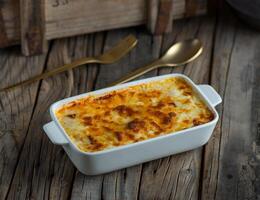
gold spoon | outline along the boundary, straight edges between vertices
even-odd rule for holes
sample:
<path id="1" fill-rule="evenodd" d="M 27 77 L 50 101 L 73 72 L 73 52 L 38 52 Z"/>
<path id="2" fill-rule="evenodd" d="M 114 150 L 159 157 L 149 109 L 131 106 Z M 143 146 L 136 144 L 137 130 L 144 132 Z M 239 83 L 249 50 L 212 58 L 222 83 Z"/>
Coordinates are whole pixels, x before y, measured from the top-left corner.
<path id="1" fill-rule="evenodd" d="M 116 81 L 109 85 L 110 86 L 111 86 L 127 82 L 144 74 L 152 70 L 162 67 L 174 67 L 184 65 L 194 60 L 195 59 L 202 53 L 203 49 L 201 42 L 197 39 L 188 39 L 190 40 L 185 40 L 177 43 L 170 47 L 166 53 L 160 58 L 149 64 L 134 71 L 122 78 Z"/>
<path id="2" fill-rule="evenodd" d="M 36 76 L 27 80 L 21 82 L 4 88 L 0 89 L 0 92 L 5 91 L 6 91 L 15 87 L 29 84 L 34 82 L 57 74 L 79 66 L 81 65 L 93 63 L 108 64 L 114 63 L 120 59 L 129 52 L 132 48 L 136 46 L 137 42 L 137 40 L 133 35 L 129 35 L 118 43 L 116 46 L 111 49 L 107 51 L 101 55 L 94 57 L 88 57 L 79 59 L 69 64 L 65 64 L 64 66 L 60 67 Z"/>

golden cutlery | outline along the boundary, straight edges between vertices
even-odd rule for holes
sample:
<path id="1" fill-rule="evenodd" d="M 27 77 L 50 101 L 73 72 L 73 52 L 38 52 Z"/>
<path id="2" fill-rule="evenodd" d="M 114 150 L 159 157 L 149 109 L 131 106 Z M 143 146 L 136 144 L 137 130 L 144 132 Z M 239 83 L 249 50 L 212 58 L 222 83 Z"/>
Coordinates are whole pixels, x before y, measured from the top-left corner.
<path id="1" fill-rule="evenodd" d="M 0 92 L 8 90 L 18 86 L 26 85 L 42 79 L 44 79 L 62 72 L 72 69 L 81 65 L 93 63 L 106 64 L 110 64 L 115 62 L 119 60 L 125 55 L 134 47 L 135 47 L 137 43 L 137 39 L 132 35 L 130 35 L 120 41 L 119 42 L 116 46 L 111 49 L 107 51 L 101 55 L 93 57 L 89 57 L 83 58 L 76 60 L 69 64 L 65 64 L 64 66 L 48 71 L 42 74 L 36 76 L 29 79 L 13 85 L 0 89 Z"/>
<path id="2" fill-rule="evenodd" d="M 202 53 L 203 49 L 201 42 L 197 39 L 188 39 L 190 40 L 186 40 L 176 43 L 168 49 L 168 51 L 160 58 L 147 65 L 137 69 L 130 73 L 124 77 L 116 81 L 109 85 L 111 86 L 127 82 L 140 76 L 152 70 L 162 67 L 174 67 L 184 65 L 194 60 L 195 59 Z"/>

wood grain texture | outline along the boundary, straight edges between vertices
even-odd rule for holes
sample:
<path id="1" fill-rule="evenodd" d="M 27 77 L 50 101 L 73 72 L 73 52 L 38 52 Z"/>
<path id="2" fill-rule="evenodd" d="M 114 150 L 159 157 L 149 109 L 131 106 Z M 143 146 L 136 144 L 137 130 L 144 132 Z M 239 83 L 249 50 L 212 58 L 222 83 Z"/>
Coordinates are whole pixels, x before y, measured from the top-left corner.
<path id="1" fill-rule="evenodd" d="M 30 122 L 37 96 L 39 83 L 35 83 L 26 87 L 19 88 L 6 92 L 1 92 L 0 95 L 0 163 L 0 199 L 5 199 L 12 181 L 13 175 L 16 169 L 17 162 L 27 134 L 27 130 Z M 0 86 L 1 88 L 19 81 L 27 79 L 40 73 L 43 71 L 46 55 L 37 56 L 30 58 L 26 58 L 18 53 L 20 52 L 19 48 L 12 48 L 0 51 L 0 64 L 1 68 L 0 79 Z"/>
<path id="2" fill-rule="evenodd" d="M 41 0 L 37 1 L 27 0 L 21 0 L 21 12 L 19 3 L 20 1 L 12 0 L 6 1 L 1 1 L 2 24 L 1 27 L 3 29 L 2 33 L 5 33 L 8 39 L 8 43 L 7 44 L 0 42 L 0 47 L 16 44 L 20 43 L 20 39 L 25 39 L 29 36 L 35 40 L 42 42 L 46 38 L 47 40 L 93 32 L 111 29 L 120 28 L 144 24 L 147 22 L 147 1 L 143 0 L 126 0 L 122 1 L 114 0 L 104 1 L 88 0 L 79 0 L 75 1 L 65 0 Z M 185 17 L 185 0 L 172 0 L 174 5 L 171 18 L 176 19 Z M 35 51 L 41 46 L 39 42 L 34 42 L 34 47 Z M 42 12 L 42 9 L 37 9 L 40 7 L 45 7 L 45 12 Z M 46 35 L 43 35 L 44 31 L 38 31 L 45 28 Z M 41 13 L 41 15 L 34 15 L 34 13 Z M 33 8 L 32 5 L 39 5 Z M 25 45 L 25 52 L 28 51 Z M 41 26 L 43 21 L 45 26 Z M 33 28 L 27 29 L 30 27 L 35 27 Z M 20 33 L 22 29 L 22 36 Z M 32 44 L 28 43 L 27 46 Z M 198 12 L 200 15 L 202 12 Z M 28 33 L 26 37 L 25 33 Z M 44 13 L 46 14 L 44 18 Z"/>
<path id="3" fill-rule="evenodd" d="M 155 30 L 155 34 L 158 35 L 169 32 L 171 32 L 172 28 L 172 23 L 173 15 L 172 11 L 173 5 L 173 1 L 171 0 L 160 0 L 158 15 L 157 17 Z"/>
<path id="4" fill-rule="evenodd" d="M 228 199 L 236 198 L 239 199 L 255 199 L 260 197 L 259 187 L 260 189 L 259 174 L 260 170 L 259 149 L 259 132 L 258 128 L 259 122 L 259 108 L 260 104 L 259 99 L 259 73 L 260 69 L 258 64 L 260 60 L 258 56 L 259 52 L 259 46 L 260 38 L 258 34 L 248 31 L 250 30 L 241 29 L 237 34 L 233 48 L 234 50 L 231 59 L 227 80 L 227 86 L 225 90 L 224 103 L 224 107 L 222 119 L 222 132 L 221 148 L 221 152 L 220 152 L 222 159 L 219 170 L 219 186 L 217 192 L 217 199 L 221 199 L 224 195 Z M 241 50 L 247 48 L 247 54 Z"/>
<path id="5" fill-rule="evenodd" d="M 13 0 L 2 0 L 0 3 L 0 32 L 1 38 L 0 43 L 0 47 L 4 47 L 12 45 L 17 44 L 20 42 L 20 14 L 19 16 L 20 11 L 19 10 L 20 6 L 19 1 Z"/>
<path id="6" fill-rule="evenodd" d="M 151 0 L 153 1 L 148 1 L 147 6 L 147 27 L 150 32 L 154 34 L 159 35 L 164 33 L 171 32 L 172 28 L 173 14 L 173 5 L 175 6 L 173 2 L 175 2 L 172 0 Z"/>
<path id="7" fill-rule="evenodd" d="M 55 146 L 52 144 L 42 130 L 42 125 L 50 120 L 48 109 L 53 102 L 80 92 L 86 91 L 89 86 L 84 80 L 88 79 L 89 74 L 92 74 L 94 69 L 87 69 L 85 65 L 80 68 L 70 71 L 42 81 L 34 113 L 32 117 L 27 136 L 20 157 L 8 195 L 8 199 L 28 199 L 26 198 L 35 199 L 33 198 L 42 199 L 48 198 L 51 199 L 66 199 L 70 196 L 70 192 L 73 180 L 75 170 L 72 164 L 60 146 Z M 95 38 L 80 37 L 75 39 L 56 41 L 52 47 L 47 64 L 47 69 L 51 69 L 70 62 L 74 59 L 89 55 L 94 54 L 93 49 L 98 47 L 98 42 L 102 48 L 102 41 L 93 41 Z M 77 78 L 74 78 L 74 73 L 77 74 Z M 102 49 L 98 49 L 99 54 Z"/>
<path id="8" fill-rule="evenodd" d="M 207 11 L 208 4 L 211 4 L 212 2 L 213 1 L 217 1 L 215 0 L 207 1 L 201 0 L 185 0 L 186 4 L 185 2 L 185 16 L 188 17 L 192 16 L 197 15 L 205 14 Z"/>
<path id="9" fill-rule="evenodd" d="M 98 31 L 132 26 L 136 25 L 145 24 L 147 20 L 147 1 L 143 0 L 127 0 L 121 1 L 115 0 L 103 1 L 101 4 L 99 1 L 91 0 L 86 1 L 84 0 L 73 1 L 47 0 L 46 5 L 46 35 L 47 39 L 57 38 L 61 37 L 74 35 Z M 184 16 L 185 10 L 185 5 L 183 0 L 174 0 L 174 7 L 172 8 L 173 18 L 179 18 Z M 80 11 L 84 10 L 84 12 Z"/>
<path id="10" fill-rule="evenodd" d="M 219 124 L 212 139 L 206 147 L 204 167 L 202 195 L 203 199 L 260 199 L 260 184 L 259 180 L 260 168 L 259 133 L 260 81 L 259 77 L 260 73 L 259 62 L 259 34 L 239 24 L 231 17 L 226 13 L 227 16 L 221 16 L 216 37 L 212 73 L 212 84 L 219 92 L 223 97 L 223 103 L 218 109 L 221 115 Z"/>
<path id="11" fill-rule="evenodd" d="M 20 0 L 20 16 L 21 24 L 20 22 L 21 36 L 21 42 L 22 50 L 23 54 L 29 56 L 27 55 L 39 54 L 45 52 L 47 49 L 47 42 L 45 36 L 45 0 L 36 0 L 38 1 L 30 0 Z"/>
<path id="12" fill-rule="evenodd" d="M 158 10 L 160 1 L 158 0 L 147 0 L 147 19 L 146 26 L 148 30 L 152 33 L 154 33 L 155 32 L 156 22 L 158 15 Z"/>
<path id="13" fill-rule="evenodd" d="M 213 58 L 211 78 L 211 83 L 213 86 L 223 98 L 225 91 L 224 92 L 227 82 L 227 77 L 228 69 L 230 64 L 233 48 L 235 35 L 237 30 L 236 27 L 236 22 L 233 16 L 228 15 L 225 12 L 225 16 L 221 16 L 217 25 Z M 220 153 L 221 127 L 222 120 L 220 120 L 216 127 L 213 135 L 209 142 L 205 147 L 204 164 L 203 176 L 202 195 L 202 199 L 215 199 L 217 186 L 218 182 L 219 163 Z M 217 111 L 219 112 L 220 116 L 222 116 L 222 112 L 224 108 L 224 102 L 217 107 Z"/>
<path id="14" fill-rule="evenodd" d="M 7 46 L 8 46 L 9 42 L 5 27 L 5 24 L 2 11 L 0 8 L 0 46 L 4 47 Z"/>

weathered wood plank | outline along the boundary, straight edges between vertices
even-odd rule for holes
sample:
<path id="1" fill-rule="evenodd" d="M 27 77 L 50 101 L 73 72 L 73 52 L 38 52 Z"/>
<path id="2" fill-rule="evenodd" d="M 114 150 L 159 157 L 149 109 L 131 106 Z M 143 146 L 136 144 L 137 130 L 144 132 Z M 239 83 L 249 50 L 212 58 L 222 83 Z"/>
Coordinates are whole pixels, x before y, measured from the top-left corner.
<path id="1" fill-rule="evenodd" d="M 139 185 L 142 169 L 142 165 L 139 165 L 132 167 L 107 174 L 98 176 L 85 176 L 80 173 L 77 173 L 75 179 L 72 192 L 72 199 L 109 199 L 113 200 L 116 199 L 137 199 L 139 190 Z M 138 45 L 130 53 L 130 54 L 117 63 L 113 64 L 108 67 L 102 66 L 99 70 L 95 87 L 96 89 L 105 87 L 108 84 L 116 80 L 128 72 L 158 57 L 160 51 L 161 41 L 160 37 L 155 37 L 153 38 L 141 28 L 136 31 L 133 29 L 120 30 L 108 32 L 104 48 L 106 49 L 111 47 L 116 41 L 131 33 L 135 35 L 139 41 Z M 146 75 L 147 76 L 156 74 L 156 71 Z"/>
<path id="2" fill-rule="evenodd" d="M 160 0 L 158 15 L 156 23 L 155 32 L 156 35 L 159 35 L 164 33 L 171 32 L 172 28 L 173 13 L 172 12 L 173 4 L 173 0 Z"/>
<path id="3" fill-rule="evenodd" d="M 207 12 L 208 3 L 209 4 L 210 4 L 214 1 L 216 0 L 207 1 L 201 0 L 185 0 L 186 4 L 185 5 L 185 16 L 190 17 L 190 16 L 199 15 Z"/>
<path id="4" fill-rule="evenodd" d="M 128 0 L 120 1 L 114 0 L 99 2 L 101 1 L 89 0 L 88 1 L 84 0 L 70 1 L 66 0 L 46 0 L 46 35 L 47 39 L 57 38 L 67 36 L 110 29 L 126 27 L 143 24 L 145 24 L 147 20 L 147 1 L 143 0 Z M 182 17 L 185 15 L 185 4 L 184 0 L 174 0 L 173 2 L 175 6 L 172 9 L 173 17 L 174 19 Z"/>
<path id="5" fill-rule="evenodd" d="M 3 18 L 3 14 L 0 8 L 0 46 L 4 46 L 2 47 L 8 46 L 9 42 L 7 34 L 5 28 L 5 23 Z"/>
<path id="6" fill-rule="evenodd" d="M 1 1 L 0 4 L 0 11 L 1 15 L 0 26 L 1 26 L 0 31 L 1 39 L 0 43 L 0 47 L 4 47 L 19 43 L 20 41 L 20 21 L 19 10 L 20 6 L 19 1 L 13 0 L 7 0 L 5 1 Z"/>
<path id="7" fill-rule="evenodd" d="M 34 114 L 31 121 L 28 132 L 14 176 L 7 199 L 25 199 L 29 198 L 34 199 L 66 199 L 70 196 L 70 192 L 73 180 L 75 170 L 69 159 L 65 154 L 61 147 L 52 144 L 42 130 L 42 125 L 50 120 L 48 109 L 51 103 L 79 92 L 87 91 L 86 90 L 93 85 L 84 82 L 88 77 L 94 73 L 95 74 L 96 68 L 86 68 L 86 66 L 82 66 L 82 67 L 66 73 L 60 74 L 45 80 L 41 83 L 40 91 L 35 108 Z M 100 37 L 95 41 L 96 37 L 90 36 L 85 36 L 67 40 L 61 40 L 54 43 L 50 53 L 47 65 L 47 69 L 51 69 L 72 61 L 74 59 L 100 52 L 102 49 L 102 37 Z"/>
<path id="8" fill-rule="evenodd" d="M 236 24 L 234 17 L 226 13 L 223 14 L 226 16 L 221 16 L 217 25 L 213 52 L 214 50 L 212 65 L 211 79 L 211 83 L 223 98 L 225 92 L 225 88 L 227 83 L 227 75 L 230 62 L 232 54 L 235 36 L 237 31 Z M 222 121 L 221 119 L 224 102 L 218 106 L 217 109 L 220 115 L 220 119 L 214 132 L 211 138 L 205 148 L 204 159 L 202 186 L 202 194 L 201 192 L 202 199 L 215 199 L 216 192 L 218 181 L 219 160 L 219 156 L 221 135 L 221 125 Z"/>
<path id="9" fill-rule="evenodd" d="M 147 1 L 147 27 L 150 32 L 155 34 L 158 35 L 169 32 L 171 32 L 172 28 L 173 14 L 172 10 L 173 5 L 174 7 L 173 2 L 176 3 L 172 0 L 153 0 L 151 1 Z"/>
<path id="10" fill-rule="evenodd" d="M 147 0 L 147 19 L 146 26 L 148 30 L 152 33 L 154 33 L 155 32 L 156 22 L 158 15 L 159 0 Z"/>
<path id="11" fill-rule="evenodd" d="M 259 187 L 260 189 L 259 174 L 260 170 L 259 133 L 257 133 L 259 124 L 259 109 L 260 105 L 259 98 L 259 77 L 260 73 L 259 62 L 260 61 L 259 56 L 260 39 L 259 34 L 242 28 L 237 34 L 233 54 L 231 58 L 227 80 L 224 99 L 224 106 L 222 122 L 222 135 L 220 156 L 221 160 L 219 171 L 219 182 L 216 199 L 220 199 L 224 196 L 228 199 L 236 198 L 239 199 L 256 199 L 260 197 Z M 246 53 L 243 49 L 247 49 Z"/>
<path id="12" fill-rule="evenodd" d="M 126 0 L 122 1 L 114 0 L 105 1 L 87 0 L 79 0 L 75 1 L 63 0 L 45 0 L 45 7 L 46 19 L 45 17 L 46 37 L 47 40 L 93 32 L 111 29 L 126 27 L 143 24 L 145 24 L 147 20 L 146 5 L 148 1 L 142 0 Z M 6 35 L 8 42 L 0 41 L 0 47 L 3 47 L 7 45 L 18 44 L 20 43 L 21 34 L 20 17 L 20 10 L 19 1 L 13 0 L 9 0 L 7 1 L 1 1 L 1 7 L 0 11 L 2 14 L 1 35 Z M 185 0 L 173 0 L 174 6 L 172 11 L 174 20 L 185 16 Z M 22 12 L 22 17 L 25 16 L 30 15 L 31 12 Z M 22 0 L 26 3 L 29 3 L 29 1 Z M 37 18 L 30 18 L 30 20 L 38 19 Z"/>
<path id="13" fill-rule="evenodd" d="M 40 0 L 36 1 L 32 0 L 20 0 L 20 16 L 21 24 L 20 22 L 21 36 L 21 41 L 22 51 L 24 55 L 31 55 L 38 54 L 42 53 L 47 50 L 47 41 L 45 37 L 45 10 L 44 6 L 45 4 L 45 0 Z"/>
<path id="14" fill-rule="evenodd" d="M 220 93 L 223 97 L 223 103 L 218 109 L 221 114 L 219 125 L 209 143 L 206 147 L 205 154 L 203 182 L 202 199 L 260 199 L 260 184 L 259 180 L 260 168 L 260 150 L 259 135 L 260 97 L 259 93 L 260 89 L 259 47 L 260 41 L 259 33 L 248 29 L 242 25 L 237 23 L 234 19 L 228 15 L 220 18 L 215 43 L 213 66 L 211 76 L 212 84 Z"/>
<path id="15" fill-rule="evenodd" d="M 200 170 L 202 154 L 201 148 L 181 154 L 154 161 L 150 163 L 144 164 L 140 188 L 140 199 L 198 199 L 199 191 Z M 197 83 L 208 83 L 209 79 L 210 63 L 212 40 L 214 32 L 214 18 L 204 18 L 185 20 L 186 23 L 182 22 L 175 22 L 174 34 L 169 34 L 163 38 L 163 51 L 169 48 L 173 42 L 189 38 L 198 37 L 204 45 L 204 52 L 201 57 L 192 63 L 184 67 L 179 67 L 172 69 L 160 69 L 159 74 L 182 72 L 188 76 Z"/>
<path id="16" fill-rule="evenodd" d="M 8 192 L 21 150 L 26 137 L 28 128 L 38 92 L 38 82 L 23 88 L 16 88 L 7 92 L 1 92 L 0 95 L 0 163 L 0 199 L 5 199 Z M 27 79 L 32 76 L 41 73 L 44 67 L 46 55 L 37 56 L 30 58 L 26 58 L 19 53 L 20 52 L 19 48 L 11 48 L 0 51 L 0 64 L 1 68 L 0 79 L 0 88 L 13 84 L 19 81 Z"/>

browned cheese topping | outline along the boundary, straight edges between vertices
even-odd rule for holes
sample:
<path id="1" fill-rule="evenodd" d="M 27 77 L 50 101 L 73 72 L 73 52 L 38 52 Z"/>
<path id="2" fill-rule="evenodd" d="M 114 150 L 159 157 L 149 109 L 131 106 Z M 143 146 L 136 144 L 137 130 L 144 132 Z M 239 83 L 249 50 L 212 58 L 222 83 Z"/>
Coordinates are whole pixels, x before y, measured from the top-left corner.
<path id="1" fill-rule="evenodd" d="M 90 96 L 68 103 L 56 111 L 56 115 L 59 121 L 66 132 L 79 149 L 86 152 L 93 152 L 128 144 L 171 133 L 209 122 L 214 118 L 213 114 L 194 92 L 189 84 L 185 82 L 182 78 L 174 77 L 138 85 L 100 95 L 96 95 Z"/>

